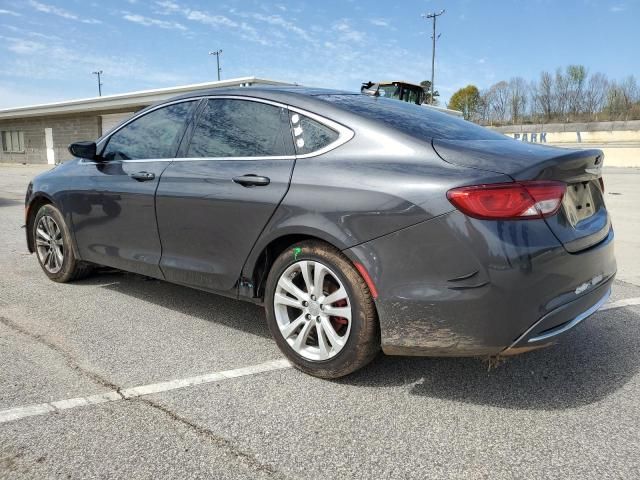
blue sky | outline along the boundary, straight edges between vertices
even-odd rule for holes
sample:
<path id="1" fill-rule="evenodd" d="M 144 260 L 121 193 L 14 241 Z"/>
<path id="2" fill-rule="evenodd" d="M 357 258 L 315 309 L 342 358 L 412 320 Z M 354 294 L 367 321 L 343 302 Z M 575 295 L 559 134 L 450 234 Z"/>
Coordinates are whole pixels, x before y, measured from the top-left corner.
<path id="1" fill-rule="evenodd" d="M 215 80 L 215 58 L 207 55 L 209 50 L 222 49 L 222 77 L 258 76 L 303 84 L 356 90 L 364 80 L 401 79 L 418 82 L 430 77 L 430 25 L 419 14 L 445 8 L 445 16 L 439 17 L 436 86 L 446 100 L 455 90 L 472 82 L 482 89 L 499 80 L 517 76 L 533 80 L 542 71 L 573 63 L 585 64 L 591 72 L 601 71 L 613 79 L 640 73 L 640 0 L 490 0 L 314 1 L 276 1 L 118 0 L 101 2 L 88 0 L 0 0 L 0 108 L 95 96 L 97 91 L 94 69 L 104 70 L 103 93 L 107 94 Z"/>

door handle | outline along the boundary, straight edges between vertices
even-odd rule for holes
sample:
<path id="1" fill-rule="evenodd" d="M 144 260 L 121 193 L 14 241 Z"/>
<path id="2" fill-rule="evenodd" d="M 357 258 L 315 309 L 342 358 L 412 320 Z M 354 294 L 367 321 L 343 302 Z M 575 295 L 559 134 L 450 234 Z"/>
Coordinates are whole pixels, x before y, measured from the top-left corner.
<path id="1" fill-rule="evenodd" d="M 151 172 L 147 172 L 143 171 L 141 172 L 137 172 L 130 175 L 131 177 L 132 178 L 140 182 L 152 180 L 155 178 L 155 174 Z"/>
<path id="2" fill-rule="evenodd" d="M 252 174 L 246 174 L 248 175 L 233 177 L 232 181 L 245 187 L 260 186 L 266 186 L 270 184 L 270 178 L 263 176 L 259 176 Z"/>

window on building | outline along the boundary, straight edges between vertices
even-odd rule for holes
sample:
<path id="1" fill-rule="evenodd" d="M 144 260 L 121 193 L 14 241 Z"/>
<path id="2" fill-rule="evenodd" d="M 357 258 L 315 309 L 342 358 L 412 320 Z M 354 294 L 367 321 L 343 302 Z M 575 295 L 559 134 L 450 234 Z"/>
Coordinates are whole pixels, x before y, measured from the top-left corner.
<path id="1" fill-rule="evenodd" d="M 0 134 L 2 144 L 2 148 L 3 152 L 10 153 L 24 153 L 25 150 L 24 145 L 24 132 L 20 131 L 2 131 Z"/>
<path id="2" fill-rule="evenodd" d="M 174 158 L 190 113 L 196 102 L 190 101 L 166 106 L 150 112 L 126 125 L 111 136 L 102 154 L 104 160 L 158 159 Z"/>
<path id="3" fill-rule="evenodd" d="M 296 151 L 298 155 L 306 154 L 315 152 L 329 145 L 337 140 L 339 136 L 338 132 L 322 124 L 303 115 L 291 112 L 291 123 L 295 140 Z"/>
<path id="4" fill-rule="evenodd" d="M 197 157 L 208 158 L 285 156 L 287 153 L 285 131 L 288 135 L 286 109 L 264 103 L 245 100 L 229 99 L 210 99 L 200 117 L 188 150 L 188 157 Z M 289 136 L 288 142 L 290 146 L 291 141 Z"/>

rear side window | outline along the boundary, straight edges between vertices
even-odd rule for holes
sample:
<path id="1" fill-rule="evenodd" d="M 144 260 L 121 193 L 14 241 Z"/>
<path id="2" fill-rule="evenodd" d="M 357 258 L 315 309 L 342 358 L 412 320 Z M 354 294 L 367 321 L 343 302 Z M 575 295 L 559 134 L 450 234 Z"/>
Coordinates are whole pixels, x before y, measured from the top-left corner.
<path id="1" fill-rule="evenodd" d="M 371 120 L 377 121 L 397 130 L 420 139 L 430 139 L 435 138 L 457 140 L 508 140 L 506 136 L 464 120 L 428 107 L 398 101 L 389 99 L 364 95 L 325 95 L 318 97 L 349 111 Z"/>
<path id="2" fill-rule="evenodd" d="M 248 100 L 228 99 L 209 99 L 198 119 L 188 151 L 187 156 L 191 158 L 205 157 L 254 157 L 283 156 L 291 154 L 286 144 L 288 132 L 288 118 L 286 109 L 268 104 Z M 290 148 L 291 141 L 289 136 L 288 143 Z"/>
<path id="3" fill-rule="evenodd" d="M 332 129 L 306 116 L 291 111 L 290 116 L 291 124 L 293 131 L 296 153 L 299 155 L 316 152 L 336 141 L 339 137 L 339 133 Z"/>
<path id="4" fill-rule="evenodd" d="M 126 125 L 111 136 L 102 154 L 104 160 L 155 159 L 174 158 L 186 124 L 195 102 L 189 101 L 166 106 L 150 112 Z"/>

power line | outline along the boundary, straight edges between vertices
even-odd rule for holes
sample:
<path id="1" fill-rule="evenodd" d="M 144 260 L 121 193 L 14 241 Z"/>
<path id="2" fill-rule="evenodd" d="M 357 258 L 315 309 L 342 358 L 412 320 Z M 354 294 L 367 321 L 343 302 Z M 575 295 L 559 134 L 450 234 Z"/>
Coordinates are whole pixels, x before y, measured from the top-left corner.
<path id="1" fill-rule="evenodd" d="M 217 78 L 219 82 L 220 80 L 220 74 L 221 70 L 220 63 L 220 56 L 223 52 L 221 48 L 220 50 L 212 51 L 209 52 L 209 55 L 214 55 L 216 56 L 217 66 Z"/>
<path id="2" fill-rule="evenodd" d="M 103 84 L 102 84 L 101 80 L 101 76 L 103 73 L 102 69 L 98 71 L 91 72 L 93 73 L 91 74 L 97 75 L 98 83 L 99 96 L 101 96 L 101 88 Z"/>
<path id="3" fill-rule="evenodd" d="M 422 17 L 426 19 L 433 19 L 432 49 L 432 64 L 431 87 L 431 105 L 435 104 L 434 103 L 435 85 L 434 86 L 435 76 L 435 61 L 436 41 L 440 36 L 439 34 L 436 38 L 436 19 L 445 13 L 444 9 L 437 13 L 433 12 L 434 13 L 423 14 Z"/>

